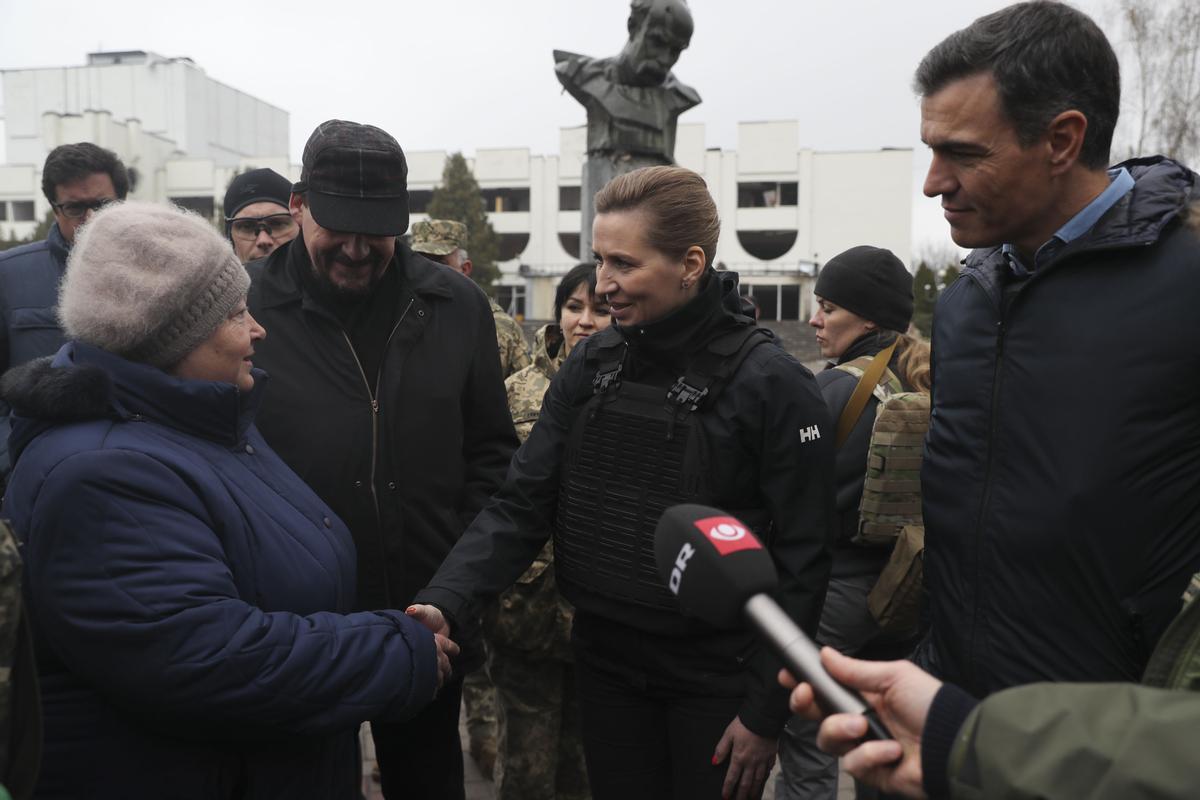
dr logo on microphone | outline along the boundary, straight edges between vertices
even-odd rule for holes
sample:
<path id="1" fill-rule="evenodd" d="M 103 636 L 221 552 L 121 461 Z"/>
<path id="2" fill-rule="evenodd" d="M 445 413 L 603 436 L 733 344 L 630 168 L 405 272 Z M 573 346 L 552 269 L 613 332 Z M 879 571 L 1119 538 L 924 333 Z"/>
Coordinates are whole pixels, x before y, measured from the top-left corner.
<path id="1" fill-rule="evenodd" d="M 737 520 L 732 517 L 724 516 L 719 516 L 696 520 L 694 524 L 712 543 L 720 554 L 724 556 L 734 552 L 751 549 L 763 549 L 757 538 L 750 536 L 746 528 Z"/>

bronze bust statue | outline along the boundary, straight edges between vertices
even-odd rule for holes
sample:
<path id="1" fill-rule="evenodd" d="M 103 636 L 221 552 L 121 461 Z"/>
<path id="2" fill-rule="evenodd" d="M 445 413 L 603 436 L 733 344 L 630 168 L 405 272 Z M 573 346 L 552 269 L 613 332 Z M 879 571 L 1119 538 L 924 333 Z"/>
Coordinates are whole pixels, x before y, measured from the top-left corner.
<path id="1" fill-rule="evenodd" d="M 596 59 L 562 51 L 555 51 L 556 73 L 560 83 L 588 110 L 587 152 L 589 156 L 603 155 L 618 159 L 631 157 L 640 162 L 637 166 L 673 163 L 676 123 L 678 115 L 700 103 L 700 97 L 694 89 L 679 82 L 670 71 L 689 42 L 693 31 L 693 20 L 685 0 L 633 0 L 628 21 L 629 39 L 619 55 L 612 58 Z"/>
<path id="2" fill-rule="evenodd" d="M 696 90 L 677 81 L 671 71 L 682 51 L 688 47 L 694 28 L 691 13 L 685 0 L 632 0 L 627 26 L 629 39 L 616 57 L 599 59 L 562 51 L 554 51 L 556 76 L 567 91 L 587 109 L 587 159 L 583 169 L 580 259 L 591 260 L 591 233 L 594 193 L 616 176 L 646 166 L 673 164 L 678 115 L 702 102 Z"/>

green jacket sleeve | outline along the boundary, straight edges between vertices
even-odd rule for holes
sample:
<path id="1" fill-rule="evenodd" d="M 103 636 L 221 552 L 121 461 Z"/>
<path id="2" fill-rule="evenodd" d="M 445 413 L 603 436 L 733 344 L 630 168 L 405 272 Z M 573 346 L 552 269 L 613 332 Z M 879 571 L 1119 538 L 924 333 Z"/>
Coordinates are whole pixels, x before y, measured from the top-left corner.
<path id="1" fill-rule="evenodd" d="M 1186 798 L 1196 796 L 1200 782 L 1200 759 L 1196 759 L 1196 742 L 1200 729 L 1200 693 L 1152 688 L 1133 684 L 1035 684 L 998 692 L 977 705 L 961 729 L 951 753 L 948 771 L 951 798 L 969 800 L 977 798 L 1089 798 L 1093 800 L 1121 800 L 1138 797 Z"/>

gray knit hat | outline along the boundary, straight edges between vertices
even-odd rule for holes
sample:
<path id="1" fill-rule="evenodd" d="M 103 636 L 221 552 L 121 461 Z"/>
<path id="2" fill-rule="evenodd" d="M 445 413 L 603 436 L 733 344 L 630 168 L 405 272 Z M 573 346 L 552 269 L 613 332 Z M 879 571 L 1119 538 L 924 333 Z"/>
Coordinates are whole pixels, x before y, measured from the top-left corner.
<path id="1" fill-rule="evenodd" d="M 202 217 L 174 206 L 127 202 L 112 205 L 96 213 L 77 233 L 59 295 L 59 317 L 67 336 L 135 361 L 167 369 L 208 338 L 245 297 L 251 281 L 228 242 Z"/>

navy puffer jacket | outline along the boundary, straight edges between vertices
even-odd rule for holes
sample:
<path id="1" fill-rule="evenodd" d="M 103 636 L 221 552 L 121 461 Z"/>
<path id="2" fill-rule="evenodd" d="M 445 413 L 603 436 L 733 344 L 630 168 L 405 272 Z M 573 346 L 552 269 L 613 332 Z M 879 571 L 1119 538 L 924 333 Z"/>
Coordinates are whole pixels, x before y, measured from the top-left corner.
<path id="1" fill-rule="evenodd" d="M 15 410 L 12 451 L 18 457 L 3 506 L 22 542 L 45 714 L 45 751 L 38 796 L 112 798 L 359 797 L 356 729 L 363 719 L 404 719 L 429 701 L 436 688 L 436 655 L 431 634 L 397 611 L 347 613 L 355 598 L 355 552 L 348 530 L 316 496 L 269 448 L 251 422 L 266 374 L 256 372 L 256 389 L 245 395 L 229 384 L 183 380 L 82 344 L 68 342 L 51 362 L 37 361 L 5 375 L 3 393 Z"/>
<path id="2" fill-rule="evenodd" d="M 934 319 L 932 416 L 922 474 L 926 540 L 925 573 L 932 614 L 932 636 L 917 655 L 920 664 L 980 696 L 1014 685 L 1042 681 L 1135 681 L 1141 676 L 1154 645 L 1181 606 L 1181 596 L 1200 563 L 1200 243 L 1189 207 L 1200 195 L 1195 173 L 1168 159 L 1150 158 L 1126 162 L 1136 185 L 1087 232 L 1068 244 L 1024 282 L 1012 278 L 1000 248 L 974 252 L 960 278 L 942 292 Z"/>
<path id="3" fill-rule="evenodd" d="M 46 239 L 0 252 L 0 373 L 35 359 L 53 355 L 65 341 L 57 316 L 58 288 L 64 274 L 70 249 L 56 222 L 51 225 Z M 10 421 L 8 405 L 0 401 L 0 483 L 9 472 L 10 460 L 7 448 Z"/>

